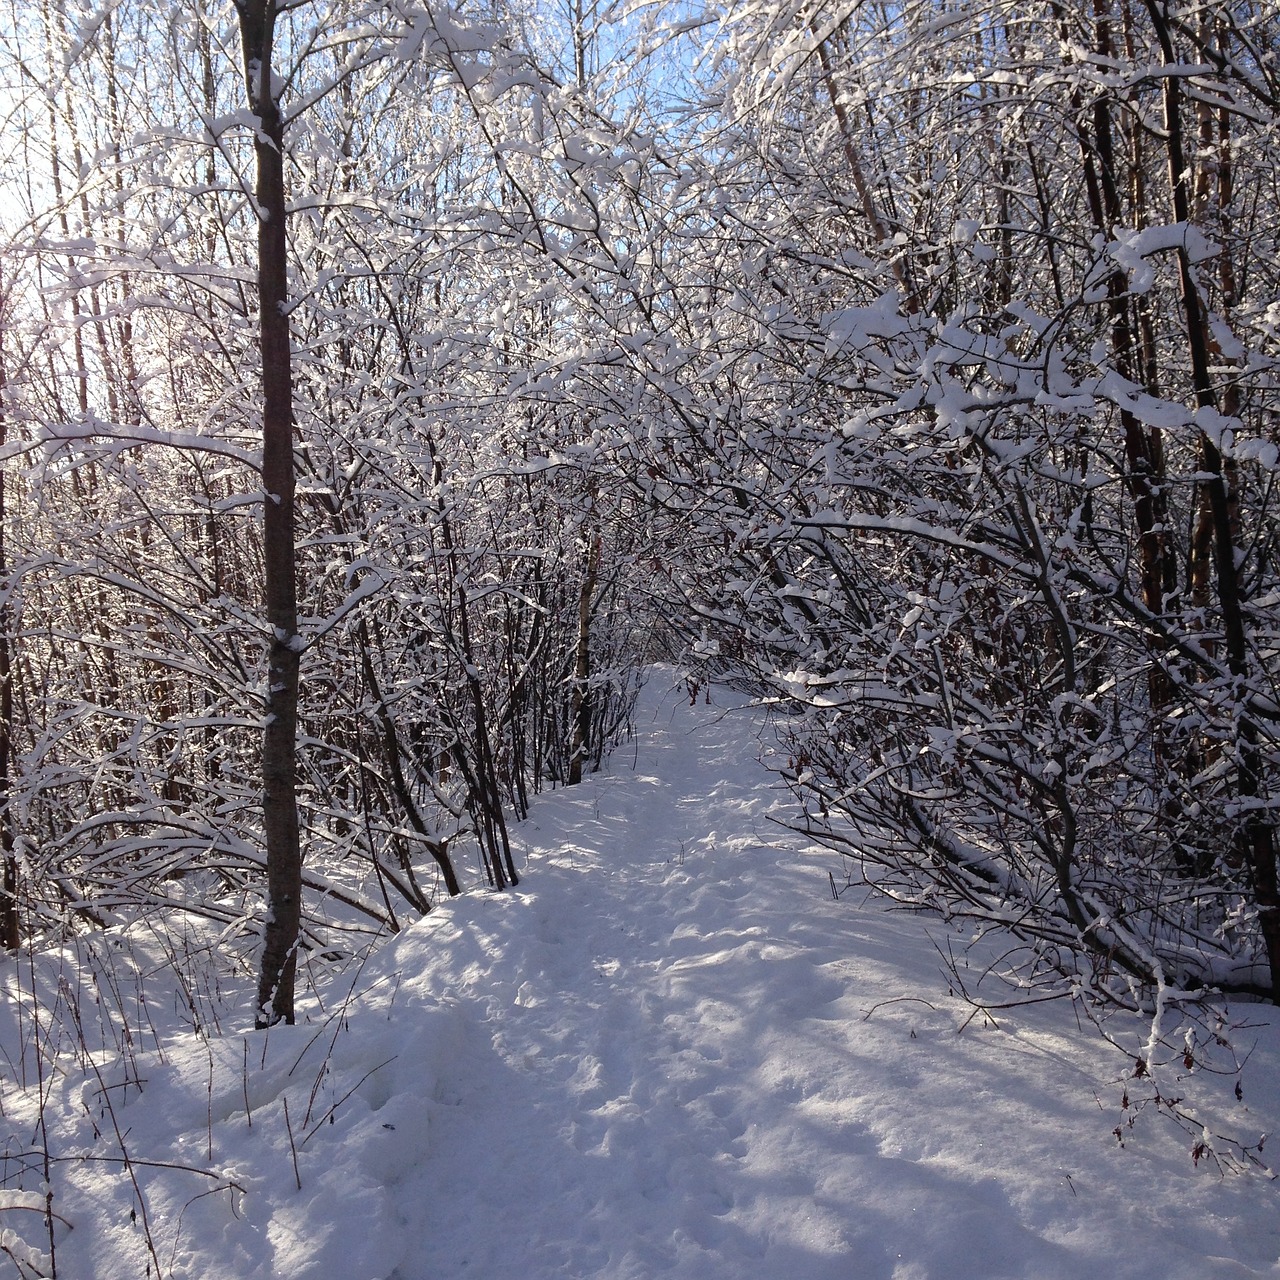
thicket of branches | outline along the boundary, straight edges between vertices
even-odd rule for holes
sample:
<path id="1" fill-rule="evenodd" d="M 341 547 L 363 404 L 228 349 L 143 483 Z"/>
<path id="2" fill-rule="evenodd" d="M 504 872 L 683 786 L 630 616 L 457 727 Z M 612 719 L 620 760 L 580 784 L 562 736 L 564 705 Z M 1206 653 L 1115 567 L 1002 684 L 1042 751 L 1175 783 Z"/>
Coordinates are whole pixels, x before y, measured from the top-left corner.
<path id="1" fill-rule="evenodd" d="M 286 184 L 301 687 L 296 744 L 308 953 L 342 954 L 347 931 L 390 928 L 456 886 L 454 859 L 467 849 L 499 887 L 515 877 L 505 825 L 541 786 L 574 782 L 620 736 L 643 663 L 677 651 L 779 704 L 803 823 L 901 900 L 1014 933 L 1013 978 L 1140 1004 L 1208 987 L 1273 996 L 1280 982 L 1274 803 L 1277 742 L 1275 533 L 1277 278 L 1276 13 L 1263 4 L 1101 0 L 1087 11 L 1046 4 L 745 3 L 716 8 L 332 3 L 273 6 Z M 264 616 L 254 130 L 245 106 L 236 6 L 48 3 L 10 12 L 0 46 L 8 112 L 3 297 L 2 817 L 10 946 L 177 912 L 247 940 L 262 909 L 261 737 L 272 632 Z"/>
<path id="2" fill-rule="evenodd" d="M 367 933 L 397 926 L 459 888 L 457 859 L 478 856 L 491 885 L 517 879 L 506 826 L 540 787 L 575 781 L 625 731 L 651 623 L 627 573 L 642 535 L 635 500 L 599 484 L 589 392 L 532 372 L 565 364 L 568 330 L 541 259 L 525 251 L 502 163 L 473 95 L 513 64 L 495 55 L 509 28 L 389 6 L 272 8 L 285 143 L 298 604 L 299 707 L 295 757 L 306 913 L 300 947 L 341 957 Z M 3 279 L 6 484 L 4 519 L 5 838 L 11 946 L 173 913 L 207 920 L 232 944 L 256 936 L 270 848 L 263 834 L 260 758 L 273 631 L 264 612 L 260 375 L 252 114 L 245 108 L 235 7 L 48 4 L 12 14 L 4 51 L 13 138 Z"/>
<path id="3" fill-rule="evenodd" d="M 1275 11 L 1249 5 L 1118 2 L 1082 12 L 1051 5 L 736 8 L 715 129 L 744 269 L 695 328 L 719 334 L 699 412 L 670 434 L 654 498 L 723 539 L 723 553 L 674 574 L 701 625 L 702 650 L 789 709 L 790 780 L 814 833 L 849 854 L 878 886 L 904 901 L 1009 930 L 1025 942 L 1011 975 L 1140 1004 L 1207 986 L 1274 996 L 1280 982 L 1273 782 L 1276 767 L 1275 274 Z"/>

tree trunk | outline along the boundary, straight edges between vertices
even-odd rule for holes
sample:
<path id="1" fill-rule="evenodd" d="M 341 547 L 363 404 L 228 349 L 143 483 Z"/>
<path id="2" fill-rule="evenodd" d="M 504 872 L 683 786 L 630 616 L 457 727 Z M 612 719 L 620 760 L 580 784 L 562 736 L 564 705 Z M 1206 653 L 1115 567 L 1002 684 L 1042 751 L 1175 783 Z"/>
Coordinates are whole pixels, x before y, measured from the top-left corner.
<path id="1" fill-rule="evenodd" d="M 1163 444 L 1158 428 L 1144 426 L 1130 410 L 1120 409 L 1126 461 L 1125 485 L 1131 499 L 1138 532 L 1139 574 L 1143 603 L 1155 617 L 1164 616 L 1177 587 L 1177 564 L 1169 530 Z M 1096 230 L 1109 239 L 1125 221 L 1109 101 L 1099 94 L 1093 106 L 1093 144 L 1098 160 L 1096 175 L 1080 124 L 1087 178 L 1086 187 Z M 1137 382 L 1143 373 L 1140 348 L 1126 273 L 1118 268 L 1107 276 L 1111 347 L 1117 371 L 1127 380 Z M 1148 671 L 1148 690 L 1158 735 L 1155 751 L 1163 757 L 1166 753 L 1162 737 L 1163 719 L 1174 689 L 1164 665 L 1167 660 L 1164 643 L 1153 634 L 1153 656 Z M 1115 60 L 1109 12 L 1103 0 L 1094 0 L 1095 48 L 1100 61 Z M 1145 224 L 1145 208 L 1135 205 L 1131 214 L 1136 224 Z M 1072 103 L 1082 101 L 1077 92 Z"/>
<path id="2" fill-rule="evenodd" d="M 1245 613 L 1246 587 L 1241 573 L 1242 557 L 1238 555 L 1239 519 L 1229 462 L 1209 435 L 1201 433 L 1200 466 L 1212 521 L 1212 552 L 1227 661 L 1232 676 L 1238 755 L 1237 792 L 1244 816 L 1236 837 L 1238 852 L 1249 867 L 1270 974 L 1272 1000 L 1280 1003 L 1280 889 L 1274 832 L 1259 801 L 1264 797 L 1263 764 L 1256 722 L 1246 709 L 1246 687 L 1249 670 L 1249 641 Z M 1175 221 L 1190 224 L 1192 212 L 1183 139 L 1181 92 L 1168 12 L 1160 0 L 1145 0 L 1168 73 L 1163 80 L 1165 140 Z M 1220 409 L 1211 371 L 1212 338 L 1187 249 L 1181 245 L 1177 250 L 1179 280 L 1197 407 Z"/>
<path id="3" fill-rule="evenodd" d="M 12 663 L 12 582 L 9 571 L 5 538 L 7 516 L 4 466 L 0 463 L 0 590 L 3 594 L 0 598 L 0 857 L 3 863 L 3 891 L 0 895 L 0 946 L 13 952 L 20 944 L 20 927 L 18 909 L 18 862 L 13 820 L 11 767 L 13 714 Z M 7 423 L 4 406 L 0 404 L 0 448 L 6 443 Z M 3 358 L 0 354 L 0 395 L 4 392 L 6 384 Z"/>
<path id="4" fill-rule="evenodd" d="M 278 12 L 276 0 L 237 0 L 250 111 L 256 118 L 255 139 L 259 312 L 263 384 L 264 588 L 270 642 L 265 727 L 262 750 L 263 818 L 268 887 L 263 953 L 255 1024 L 293 1023 L 296 963 L 301 914 L 302 865 L 296 795 L 296 737 L 299 661 L 295 572 L 295 514 L 290 332 L 287 311 L 287 252 L 282 117 L 271 84 L 274 27 Z"/>
<path id="5" fill-rule="evenodd" d="M 595 589 L 601 550 L 601 539 L 598 534 L 593 540 L 589 549 L 586 573 L 579 593 L 577 638 L 574 675 L 571 699 L 572 736 L 567 784 L 573 785 L 581 783 L 584 757 L 588 750 L 591 710 L 588 688 L 590 677 L 590 636 L 591 604 Z"/>
<path id="6" fill-rule="evenodd" d="M 837 86 L 826 40 L 818 36 L 816 28 L 811 24 L 823 82 L 830 100 L 839 132 L 843 153 L 863 211 L 879 249 L 892 252 L 890 267 L 903 296 L 903 305 L 908 313 L 917 314 L 921 307 L 921 300 L 911 281 L 902 255 L 892 244 L 891 234 L 877 208 L 874 195 L 863 171 L 855 141 L 853 126 Z"/>

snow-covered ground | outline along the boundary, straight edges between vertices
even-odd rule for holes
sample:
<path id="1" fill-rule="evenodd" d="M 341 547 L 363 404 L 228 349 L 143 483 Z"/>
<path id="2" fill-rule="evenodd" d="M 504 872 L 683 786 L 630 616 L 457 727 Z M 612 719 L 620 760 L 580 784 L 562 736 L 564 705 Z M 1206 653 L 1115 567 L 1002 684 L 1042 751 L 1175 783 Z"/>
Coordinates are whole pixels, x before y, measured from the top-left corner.
<path id="1" fill-rule="evenodd" d="M 761 718 L 723 690 L 696 707 L 659 671 L 642 695 L 637 740 L 585 784 L 542 797 L 515 835 L 526 878 L 515 893 L 469 892 L 390 942 L 312 1007 L 310 1024 L 263 1033 L 173 1037 L 163 1050 L 62 1072 L 47 1083 L 57 1274 L 67 1280 L 136 1280 L 149 1274 L 205 1280 L 560 1280 L 670 1276 L 699 1280 L 926 1280 L 1280 1275 L 1280 1186 L 1261 1174 L 1221 1177 L 1211 1157 L 1192 1164 L 1192 1138 L 1150 1102 L 1156 1088 L 1192 1098 L 1217 1132 L 1255 1143 L 1280 1112 L 1280 1020 L 1264 1006 L 1232 1008 L 1230 1041 L 1245 1068 L 1219 1076 L 1169 1063 L 1153 1082 L 1130 1077 L 1132 1064 L 1061 1002 L 1002 1013 L 994 1027 L 949 993 L 937 947 L 948 944 L 942 925 L 829 889 L 834 861 L 768 820 L 785 802 L 758 761 Z M 11 1086 L 16 1048 L 6 1046 L 4 1114 L 9 1150 L 0 1202 L 0 1276 L 49 1274 L 49 1243 L 35 1174 L 18 1186 L 16 1151 L 44 1149 L 32 1097 Z M 1112 1019 L 1110 1031 L 1140 1046 L 1144 1028 Z M 1211 1061 L 1230 1067 L 1232 1052 L 1216 1046 Z"/>

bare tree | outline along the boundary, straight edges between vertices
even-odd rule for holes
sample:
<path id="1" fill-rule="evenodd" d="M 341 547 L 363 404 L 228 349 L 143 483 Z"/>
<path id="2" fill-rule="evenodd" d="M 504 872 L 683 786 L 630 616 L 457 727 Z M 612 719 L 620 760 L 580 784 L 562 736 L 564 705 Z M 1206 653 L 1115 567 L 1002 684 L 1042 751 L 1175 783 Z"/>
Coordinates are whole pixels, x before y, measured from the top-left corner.
<path id="1" fill-rule="evenodd" d="M 13 686 L 13 582 L 6 543 L 8 515 L 6 500 L 6 475 L 4 465 L 0 462 L 0 857 L 3 867 L 3 884 L 0 896 L 0 946 L 15 951 L 21 942 L 18 902 L 18 858 L 15 836 L 12 774 L 14 709 Z M 5 352 L 2 327 L 0 327 L 0 398 L 5 392 Z M 7 415 L 4 405 L 0 402 L 0 451 L 4 448 L 7 438 Z"/>
<path id="2" fill-rule="evenodd" d="M 296 592 L 295 514 L 291 343 L 287 307 L 288 258 L 283 120 L 273 76 L 274 37 L 281 8 L 274 0 L 237 0 L 248 105 L 255 119 L 254 144 L 258 230 L 257 274 L 263 398 L 262 405 L 263 559 L 266 614 L 270 631 L 265 724 L 262 751 L 263 805 L 268 887 L 256 1020 L 259 1026 L 294 1021 L 294 990 L 301 916 L 302 862 L 297 805 L 297 718 L 300 650 Z"/>

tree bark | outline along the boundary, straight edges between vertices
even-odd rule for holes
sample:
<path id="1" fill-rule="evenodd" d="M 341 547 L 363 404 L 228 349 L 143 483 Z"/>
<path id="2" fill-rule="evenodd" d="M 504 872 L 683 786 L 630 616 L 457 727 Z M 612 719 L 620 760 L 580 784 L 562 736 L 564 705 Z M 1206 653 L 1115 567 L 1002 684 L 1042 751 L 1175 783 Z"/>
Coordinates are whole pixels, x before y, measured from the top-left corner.
<path id="1" fill-rule="evenodd" d="M 1246 591 L 1237 550 L 1239 519 L 1229 460 L 1206 432 L 1200 435 L 1200 467 L 1212 522 L 1212 550 L 1225 650 L 1234 686 L 1231 693 L 1237 738 L 1237 791 L 1244 817 L 1236 836 L 1237 849 L 1251 872 L 1254 899 L 1269 966 L 1272 1002 L 1280 1002 L 1280 888 L 1274 832 L 1259 801 L 1263 798 L 1263 763 L 1256 722 L 1244 707 L 1249 669 L 1249 642 L 1245 611 Z M 1180 78 L 1171 72 L 1178 66 L 1167 7 L 1159 0 L 1144 0 L 1168 71 L 1163 80 L 1165 141 L 1175 222 L 1190 224 L 1192 211 L 1183 138 Z M 1197 407 L 1216 410 L 1220 408 L 1211 373 L 1212 337 L 1187 248 L 1177 248 L 1180 290 Z"/>
<path id="2" fill-rule="evenodd" d="M 1163 616 L 1177 592 L 1177 566 L 1169 525 L 1163 443 L 1158 427 L 1145 427 L 1130 410 L 1120 409 L 1126 461 L 1125 485 L 1131 499 L 1138 532 L 1139 572 L 1143 602 L 1154 616 Z M 1079 129 L 1087 174 L 1086 189 L 1096 230 L 1110 239 L 1125 222 L 1109 100 L 1099 93 L 1093 105 L 1093 144 L 1098 161 L 1096 174 L 1081 122 Z M 1137 382 L 1144 372 L 1126 273 L 1119 267 L 1108 275 L 1108 308 L 1111 324 L 1111 347 L 1117 370 L 1127 380 Z M 1168 657 L 1158 637 L 1153 637 L 1153 654 L 1147 681 L 1152 711 L 1156 719 L 1158 738 L 1162 738 L 1161 721 L 1171 700 L 1174 688 L 1164 664 Z M 1102 62 L 1116 58 L 1106 0 L 1094 0 L 1095 51 Z M 1145 224 L 1145 208 L 1135 204 L 1131 213 L 1136 226 Z M 1082 113 L 1082 101 L 1078 90 L 1072 97 Z M 1163 741 L 1157 740 L 1156 749 L 1162 756 L 1166 753 Z M 1153 395 L 1155 387 L 1145 387 Z"/>
<path id="3" fill-rule="evenodd" d="M 0 591 L 4 592 L 0 599 L 0 857 L 3 863 L 3 891 L 0 895 L 0 945 L 11 952 L 17 950 L 21 942 L 18 906 L 18 861 L 13 819 L 11 763 L 13 750 L 12 627 L 13 611 L 10 596 L 12 589 L 5 538 L 7 515 L 4 465 L 0 463 Z M 6 443 L 7 423 L 4 407 L 0 404 L 0 448 Z M 3 357 L 0 353 L 0 395 L 5 391 L 6 383 Z"/>
<path id="4" fill-rule="evenodd" d="M 287 249 L 282 117 L 272 84 L 273 33 L 278 11 L 276 0 L 237 0 L 249 107 L 256 120 L 254 144 L 258 225 L 257 273 L 263 390 L 264 588 L 266 614 L 270 631 L 266 720 L 262 747 L 263 823 L 267 865 L 267 906 L 256 1016 L 257 1026 L 294 1022 L 294 990 L 301 915 L 302 865 L 296 792 L 296 743 L 300 645 L 297 628 L 291 344 L 287 311 Z"/>
<path id="5" fill-rule="evenodd" d="M 590 733 L 591 706 L 589 697 L 590 665 L 590 636 L 591 606 L 595 590 L 601 550 L 601 538 L 597 534 L 590 544 L 586 573 L 580 589 L 578 609 L 578 627 L 573 684 L 571 698 L 571 743 L 568 778 L 568 785 L 575 785 L 581 782 L 583 773 L 583 761 L 588 749 Z"/>
<path id="6" fill-rule="evenodd" d="M 853 127 L 837 87 L 826 40 L 819 37 L 811 23 L 823 82 L 829 97 L 839 132 L 844 156 L 864 213 L 878 248 L 888 251 L 893 248 L 890 232 L 879 212 L 870 186 L 866 179 L 858 154 Z M 909 277 L 902 254 L 894 250 L 890 259 L 890 267 L 903 296 L 903 306 L 909 314 L 917 314 L 921 308 L 921 300 Z"/>

